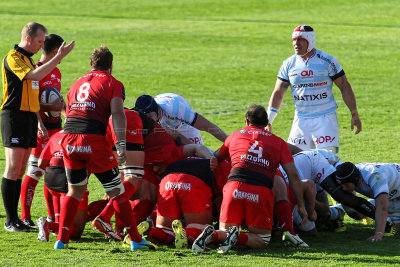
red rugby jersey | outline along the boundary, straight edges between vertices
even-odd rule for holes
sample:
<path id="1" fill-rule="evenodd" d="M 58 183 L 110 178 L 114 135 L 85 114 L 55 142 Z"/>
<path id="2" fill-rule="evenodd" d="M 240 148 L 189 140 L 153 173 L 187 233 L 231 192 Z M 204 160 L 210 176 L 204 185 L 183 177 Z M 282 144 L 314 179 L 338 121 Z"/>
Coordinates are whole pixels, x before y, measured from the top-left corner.
<path id="1" fill-rule="evenodd" d="M 232 167 L 229 179 L 232 180 L 242 181 L 250 184 L 261 185 L 271 187 L 274 175 L 280 163 L 282 165 L 293 161 L 293 158 L 285 141 L 262 128 L 254 126 L 248 126 L 231 134 L 220 148 L 220 154 L 225 157 L 230 157 L 232 165 Z"/>
<path id="2" fill-rule="evenodd" d="M 125 98 L 125 91 L 122 83 L 114 78 L 112 75 L 104 71 L 91 71 L 76 81 L 71 87 L 67 95 L 68 103 L 66 113 L 67 111 L 67 121 L 64 127 L 65 133 L 84 134 L 101 134 L 105 136 L 109 118 L 111 114 L 110 103 L 112 98 L 116 97 Z"/>
<path id="3" fill-rule="evenodd" d="M 63 155 L 62 149 L 60 143 L 61 140 L 63 136 L 63 132 L 58 132 L 52 136 L 51 137 L 46 145 L 42 151 L 41 155 L 40 156 L 41 159 L 45 159 L 50 161 L 49 166 L 52 166 L 64 168 Z"/>

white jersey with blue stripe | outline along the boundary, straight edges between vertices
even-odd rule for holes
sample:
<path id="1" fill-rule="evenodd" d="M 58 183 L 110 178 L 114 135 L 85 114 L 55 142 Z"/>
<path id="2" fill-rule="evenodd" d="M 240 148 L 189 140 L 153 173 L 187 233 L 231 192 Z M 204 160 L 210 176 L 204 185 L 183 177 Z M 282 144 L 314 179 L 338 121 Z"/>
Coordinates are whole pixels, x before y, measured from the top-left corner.
<path id="1" fill-rule="evenodd" d="M 162 110 L 162 115 L 159 121 L 160 125 L 164 128 L 175 130 L 179 131 L 180 128 L 185 125 L 189 125 L 193 126 L 197 117 L 197 113 L 193 110 L 189 103 L 181 96 L 171 93 L 165 93 L 153 97 Z"/>
<path id="2" fill-rule="evenodd" d="M 356 192 L 371 198 L 377 198 L 380 194 L 385 193 L 389 194 L 389 201 L 392 201 L 400 199 L 400 164 L 396 163 L 360 163 L 355 166 L 360 170 L 362 177 L 362 181 L 360 185 L 355 188 Z"/>
<path id="3" fill-rule="evenodd" d="M 296 109 L 297 116 L 302 117 L 316 117 L 331 113 L 337 109 L 337 105 L 332 90 L 333 80 L 344 75 L 344 71 L 336 59 L 336 58 L 317 49 L 311 57 L 306 60 L 297 55 L 293 55 L 284 61 L 281 66 L 278 75 L 278 79 L 289 82 L 291 87 L 291 91 Z"/>

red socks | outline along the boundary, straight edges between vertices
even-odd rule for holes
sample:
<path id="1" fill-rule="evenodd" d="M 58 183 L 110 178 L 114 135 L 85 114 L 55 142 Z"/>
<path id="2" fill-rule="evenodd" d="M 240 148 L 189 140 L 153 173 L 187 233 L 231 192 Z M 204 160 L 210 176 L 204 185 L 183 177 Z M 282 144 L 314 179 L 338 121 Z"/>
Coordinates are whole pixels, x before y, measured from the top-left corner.
<path id="1" fill-rule="evenodd" d="M 37 186 L 38 182 L 38 180 L 36 180 L 27 175 L 26 175 L 22 183 L 21 190 L 21 219 L 24 220 L 27 218 L 31 218 L 30 209 L 31 211 L 31 206 L 36 186 Z"/>
<path id="2" fill-rule="evenodd" d="M 174 236 L 170 234 L 167 234 L 163 229 L 156 227 L 152 227 L 147 237 L 150 239 L 151 238 L 152 238 L 158 241 L 163 244 L 171 244 L 174 240 Z"/>
<path id="3" fill-rule="evenodd" d="M 131 240 L 136 242 L 140 242 L 142 241 L 142 237 L 140 235 L 137 230 L 137 225 L 130 206 L 129 202 L 130 201 L 126 198 L 125 193 L 114 198 L 112 202 L 116 213 L 118 216 L 122 221 L 124 225 L 128 226 L 126 228 L 129 234 Z"/>
<path id="4" fill-rule="evenodd" d="M 67 243 L 69 242 L 70 229 L 73 221 L 75 217 L 79 204 L 78 200 L 70 196 L 66 196 L 62 201 L 60 219 L 59 229 L 58 233 L 57 240 L 61 240 L 62 242 Z"/>
<path id="5" fill-rule="evenodd" d="M 290 205 L 288 201 L 284 200 L 282 200 L 275 203 L 274 211 L 274 215 L 275 214 L 282 227 L 283 231 L 288 231 L 292 234 L 295 235 L 294 229 L 293 227 L 292 210 Z"/>
<path id="6" fill-rule="evenodd" d="M 133 213 L 137 222 L 141 222 L 143 221 L 149 216 L 153 209 L 154 204 L 149 200 L 140 200 L 133 208 Z"/>
<path id="7" fill-rule="evenodd" d="M 191 228 L 185 227 L 186 234 L 188 238 L 195 240 L 202 232 L 202 230 L 195 228 Z"/>

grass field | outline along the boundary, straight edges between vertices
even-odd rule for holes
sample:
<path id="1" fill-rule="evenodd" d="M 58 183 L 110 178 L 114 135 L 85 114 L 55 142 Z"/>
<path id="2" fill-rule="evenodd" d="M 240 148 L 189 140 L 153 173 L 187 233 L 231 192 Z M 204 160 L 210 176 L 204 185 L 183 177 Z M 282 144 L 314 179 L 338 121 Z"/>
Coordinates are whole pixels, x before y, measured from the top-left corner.
<path id="1" fill-rule="evenodd" d="M 363 130 L 357 137 L 350 131 L 350 113 L 341 98 L 339 90 L 335 87 L 341 138 L 339 155 L 344 161 L 363 162 L 399 162 L 400 118 L 400 95 L 398 62 L 400 62 L 400 6 L 396 0 L 339 0 L 335 1 L 253 0 L 149 0 L 133 1 L 113 0 L 105 1 L 81 0 L 59 1 L 47 0 L 15 1 L 0 0 L 1 29 L 0 55 L 4 56 L 19 41 L 22 27 L 29 21 L 36 21 L 45 25 L 51 33 L 56 33 L 68 40 L 76 40 L 75 48 L 59 67 L 63 75 L 62 91 L 65 95 L 70 85 L 89 70 L 89 58 L 92 50 L 102 44 L 107 45 L 114 54 L 113 75 L 123 82 L 127 91 L 126 106 L 131 107 L 139 95 L 172 92 L 185 96 L 194 109 L 229 133 L 243 126 L 245 109 L 252 103 L 267 105 L 275 83 L 278 70 L 283 60 L 292 55 L 291 32 L 298 24 L 310 24 L 316 31 L 317 48 L 335 56 L 344 69 L 356 95 Z M 215 250 L 208 250 L 204 255 L 192 255 L 189 250 L 178 251 L 170 247 L 162 247 L 159 252 L 131 252 L 118 244 L 106 242 L 100 233 L 91 230 L 88 224 L 81 241 L 71 241 L 69 250 L 53 251 L 54 235 L 47 244 L 36 242 L 36 233 L 14 234 L 0 230 L 0 265 L 85 265 L 106 266 L 123 265 L 162 266 L 177 265 L 258 266 L 262 265 L 289 266 L 350 265 L 379 266 L 400 264 L 400 243 L 395 237 L 385 237 L 383 242 L 376 244 L 366 243 L 366 238 L 373 233 L 373 226 L 365 226 L 347 218 L 347 231 L 342 233 L 321 233 L 315 238 L 303 238 L 312 246 L 308 249 L 288 249 L 278 242 L 272 242 L 268 249 L 257 251 L 237 249 L 224 256 L 218 255 Z M 280 113 L 274 123 L 274 133 L 286 140 L 290 129 L 294 108 L 291 94 L 287 93 Z M 37 188 L 32 211 L 34 219 L 46 213 L 40 182 Z M 104 194 L 101 186 L 94 177 L 90 182 L 90 200 L 96 200 Z M 203 134 L 206 144 L 214 150 L 222 144 L 210 135 Z M 0 202 L 0 227 L 5 223 L 5 213 Z M 4 152 L 0 151 L 0 170 L 4 170 Z"/>

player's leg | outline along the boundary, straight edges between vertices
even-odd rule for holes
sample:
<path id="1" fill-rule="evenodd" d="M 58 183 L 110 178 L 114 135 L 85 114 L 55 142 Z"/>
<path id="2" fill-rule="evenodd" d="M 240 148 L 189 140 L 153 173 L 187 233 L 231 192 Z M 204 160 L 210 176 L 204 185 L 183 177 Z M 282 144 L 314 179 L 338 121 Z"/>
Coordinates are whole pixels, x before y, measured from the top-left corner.
<path id="1" fill-rule="evenodd" d="M 288 199 L 288 192 L 286 184 L 281 176 L 275 175 L 274 178 L 274 184 L 272 190 L 274 194 L 274 212 L 284 232 L 288 231 L 295 236 L 295 234 L 293 227 L 292 213 L 292 209 Z"/>
<path id="2" fill-rule="evenodd" d="M 287 142 L 302 149 L 302 150 L 311 149 L 315 148 L 315 146 L 311 136 L 310 129 L 312 125 L 310 125 L 311 121 L 309 118 L 301 118 L 295 115 L 293 121 L 290 133 Z"/>
<path id="3" fill-rule="evenodd" d="M 316 124 L 315 129 L 313 133 L 313 138 L 316 148 L 329 150 L 335 154 L 339 153 L 339 127 L 336 112 L 334 112 L 314 119 Z"/>

